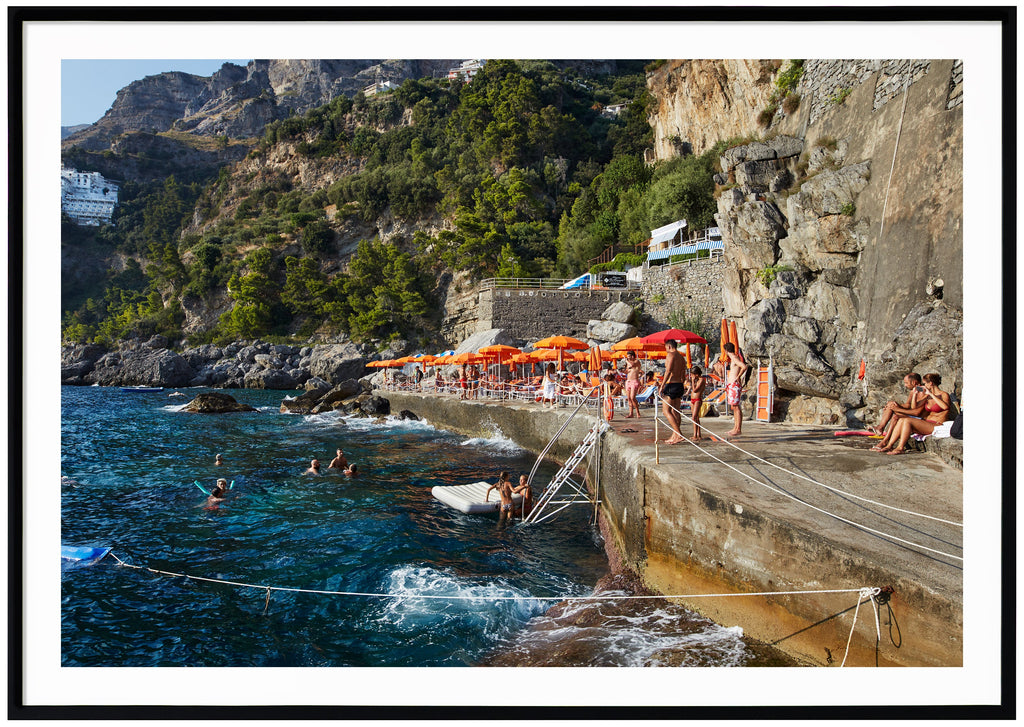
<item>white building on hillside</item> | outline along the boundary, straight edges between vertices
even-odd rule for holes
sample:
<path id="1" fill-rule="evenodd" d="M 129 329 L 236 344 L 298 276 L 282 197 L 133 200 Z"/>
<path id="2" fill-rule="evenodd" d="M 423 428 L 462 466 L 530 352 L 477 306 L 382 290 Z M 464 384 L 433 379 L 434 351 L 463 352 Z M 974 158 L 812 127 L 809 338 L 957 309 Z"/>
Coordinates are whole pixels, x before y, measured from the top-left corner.
<path id="1" fill-rule="evenodd" d="M 365 87 L 363 90 L 364 96 L 369 97 L 379 93 L 395 89 L 399 87 L 399 85 L 389 80 L 380 81 Z"/>
<path id="2" fill-rule="evenodd" d="M 97 226 L 102 223 L 109 223 L 116 205 L 119 188 L 117 184 L 104 178 L 97 172 L 80 172 L 74 169 L 61 167 L 61 210 L 79 224 Z"/>
<path id="3" fill-rule="evenodd" d="M 460 79 L 468 83 L 482 68 L 486 61 L 474 59 L 462 62 L 459 67 L 450 69 L 446 77 L 450 80 Z"/>

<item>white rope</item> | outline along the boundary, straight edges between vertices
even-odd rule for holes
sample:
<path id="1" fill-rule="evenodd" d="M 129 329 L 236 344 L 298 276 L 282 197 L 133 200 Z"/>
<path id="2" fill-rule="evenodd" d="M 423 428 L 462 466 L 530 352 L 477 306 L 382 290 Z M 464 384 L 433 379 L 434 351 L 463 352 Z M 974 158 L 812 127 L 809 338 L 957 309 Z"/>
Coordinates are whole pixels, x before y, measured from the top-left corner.
<path id="1" fill-rule="evenodd" d="M 693 444 L 704 454 L 749 480 L 776 493 L 821 513 L 851 525 L 872 533 L 907 545 L 961 561 L 964 561 L 963 557 L 937 550 L 869 527 L 825 510 L 809 503 L 759 480 L 735 467 L 700 447 L 684 436 L 684 440 Z M 670 405 L 669 408 L 676 409 Z M 735 448 L 744 451 L 738 447 Z"/>
<path id="2" fill-rule="evenodd" d="M 838 494 L 881 507 L 902 513 L 919 517 L 962 528 L 963 524 L 958 522 L 947 520 L 933 516 L 908 510 L 869 499 L 825 484 L 811 478 L 778 465 L 742 448 L 725 438 L 715 435 L 719 439 L 729 446 L 751 458 L 798 478 L 824 488 Z M 691 423 L 695 423 L 688 415 L 666 402 L 667 406 L 678 413 Z M 705 453 L 707 452 L 688 438 L 684 437 L 686 441 Z M 714 434 L 700 424 L 696 424 L 700 429 L 709 433 Z"/>
<path id="3" fill-rule="evenodd" d="M 743 593 L 657 595 L 614 595 L 568 596 L 469 596 L 426 594 L 402 594 L 336 591 L 273 586 L 240 582 L 165 571 L 149 567 L 127 563 L 112 552 L 110 554 L 121 566 L 167 576 L 261 590 L 265 590 L 269 596 L 271 591 L 374 598 L 409 599 L 427 599 L 457 601 L 480 601 L 484 600 L 497 601 L 569 601 L 573 602 L 627 600 L 703 598 L 719 598 L 749 596 L 774 596 L 816 594 L 860 593 L 870 589 L 863 588 L 807 590 Z"/>
<path id="4" fill-rule="evenodd" d="M 840 667 L 844 667 L 849 652 L 853 634 L 855 629 L 860 606 L 864 598 L 868 598 L 874 607 L 875 603 L 875 595 L 880 594 L 880 589 L 876 588 L 865 588 L 860 590 L 857 601 L 852 624 L 842 663 Z M 875 609 L 876 631 L 878 641 L 880 641 L 880 627 L 878 622 L 877 609 Z"/>

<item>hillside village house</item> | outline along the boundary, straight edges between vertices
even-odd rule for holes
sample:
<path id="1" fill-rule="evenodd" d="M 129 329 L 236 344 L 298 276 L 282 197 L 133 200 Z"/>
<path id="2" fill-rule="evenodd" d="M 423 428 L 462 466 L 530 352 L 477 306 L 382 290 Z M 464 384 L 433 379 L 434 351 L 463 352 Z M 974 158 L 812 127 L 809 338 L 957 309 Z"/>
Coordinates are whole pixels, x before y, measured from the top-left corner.
<path id="1" fill-rule="evenodd" d="M 105 178 L 97 172 L 80 172 L 74 169 L 61 167 L 61 210 L 79 224 L 94 226 L 110 222 L 117 202 L 119 188 L 117 184 Z"/>

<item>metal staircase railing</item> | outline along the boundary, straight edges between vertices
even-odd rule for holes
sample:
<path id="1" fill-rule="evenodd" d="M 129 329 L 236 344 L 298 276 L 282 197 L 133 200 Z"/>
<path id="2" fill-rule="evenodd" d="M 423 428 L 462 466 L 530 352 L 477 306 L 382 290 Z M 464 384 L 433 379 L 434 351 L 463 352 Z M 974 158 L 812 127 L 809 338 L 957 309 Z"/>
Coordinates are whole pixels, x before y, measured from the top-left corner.
<path id="1" fill-rule="evenodd" d="M 582 502 L 597 504 L 596 497 L 592 500 L 587 492 L 585 475 L 578 481 L 574 478 L 577 468 L 591 452 L 602 434 L 609 428 L 607 423 L 599 418 L 580 444 L 558 472 L 554 476 L 538 499 L 533 508 L 523 519 L 524 524 L 538 523 L 548 519 L 572 504 Z M 572 492 L 568 499 L 556 500 L 554 499 L 563 489 L 567 484 Z M 544 450 L 545 455 L 565 428 L 567 421 Z M 549 505 L 561 505 L 552 512 L 544 514 Z M 569 421 L 579 412 L 580 407 L 576 408 Z M 532 482 L 533 472 L 531 472 L 530 481 Z M 538 458 L 538 464 L 544 455 Z"/>

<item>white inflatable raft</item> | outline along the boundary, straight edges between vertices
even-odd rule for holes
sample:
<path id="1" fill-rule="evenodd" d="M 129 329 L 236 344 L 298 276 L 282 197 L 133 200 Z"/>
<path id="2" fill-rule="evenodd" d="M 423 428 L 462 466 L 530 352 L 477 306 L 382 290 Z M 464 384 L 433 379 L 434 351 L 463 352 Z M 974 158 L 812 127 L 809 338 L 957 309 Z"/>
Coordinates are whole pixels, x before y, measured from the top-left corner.
<path id="1" fill-rule="evenodd" d="M 484 498 L 491 483 L 480 481 L 472 484 L 453 486 L 436 486 L 432 488 L 431 492 L 434 497 L 443 503 L 459 511 L 470 514 L 495 512 L 499 510 L 500 502 L 500 497 L 496 489 L 491 491 L 487 502 Z M 516 493 L 513 497 L 514 506 L 517 511 L 521 508 L 523 496 Z"/>

